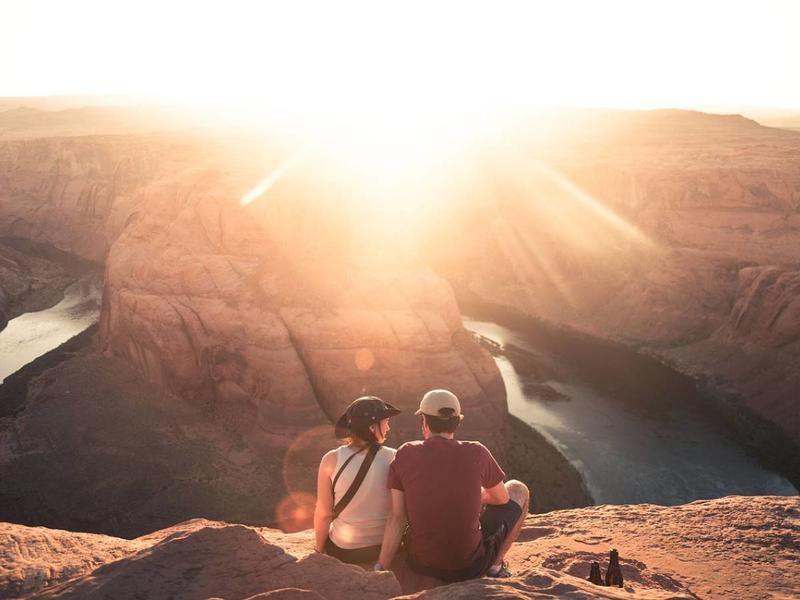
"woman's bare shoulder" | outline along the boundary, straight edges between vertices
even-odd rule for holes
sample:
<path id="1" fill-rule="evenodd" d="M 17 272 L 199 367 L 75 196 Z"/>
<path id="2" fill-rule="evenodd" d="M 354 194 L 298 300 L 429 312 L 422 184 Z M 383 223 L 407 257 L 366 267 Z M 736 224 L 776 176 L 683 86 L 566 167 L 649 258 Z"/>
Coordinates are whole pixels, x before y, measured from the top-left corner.
<path id="1" fill-rule="evenodd" d="M 332 472 L 335 467 L 337 459 L 337 451 L 340 449 L 337 447 L 327 452 L 322 458 L 320 464 L 320 470 L 323 470 L 327 472 Z"/>

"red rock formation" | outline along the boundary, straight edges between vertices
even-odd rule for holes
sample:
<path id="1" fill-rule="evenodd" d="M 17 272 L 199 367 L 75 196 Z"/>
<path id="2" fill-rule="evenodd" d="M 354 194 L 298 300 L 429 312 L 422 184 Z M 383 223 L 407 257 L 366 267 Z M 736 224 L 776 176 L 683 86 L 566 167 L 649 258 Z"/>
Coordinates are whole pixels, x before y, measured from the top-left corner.
<path id="1" fill-rule="evenodd" d="M 792 597 L 800 584 L 798 572 L 793 568 L 800 539 L 800 501 L 795 498 L 759 497 L 732 497 L 674 507 L 644 505 L 596 507 L 529 516 L 508 558 L 516 575 L 506 581 L 485 578 L 418 591 L 420 582 L 398 564 L 399 582 L 389 573 L 372 573 L 312 552 L 312 533 L 285 534 L 275 531 L 201 520 L 190 521 L 132 540 L 4 524 L 0 525 L 0 594 L 9 598 L 187 598 L 345 598 L 359 596 L 386 599 L 405 593 L 404 598 L 539 598 L 568 596 L 572 598 L 685 598 L 734 599 L 760 597 Z M 619 547 L 621 569 L 625 581 L 623 589 L 599 587 L 583 579 L 592 561 L 606 562 L 610 547 Z"/>
<path id="2" fill-rule="evenodd" d="M 0 235 L 14 235 L 44 242 L 91 260 L 109 259 L 100 338 L 105 349 L 130 361 L 150 379 L 202 404 L 249 404 L 257 409 L 259 423 L 274 431 L 290 423 L 315 424 L 337 416 L 352 399 L 368 391 L 410 410 L 427 388 L 449 387 L 459 394 L 471 416 L 464 434 L 478 437 L 500 452 L 506 413 L 503 384 L 490 356 L 465 335 L 450 286 L 413 258 L 376 266 L 366 264 L 357 240 L 364 223 L 357 212 L 346 213 L 330 180 L 313 187 L 318 174 L 310 167 L 281 195 L 271 194 L 267 207 L 245 212 L 237 200 L 276 164 L 258 140 L 163 135 L 147 137 L 116 136 L 8 141 L 0 144 Z M 418 434 L 418 423 L 407 413 L 398 422 L 402 440 Z M 315 197 L 321 190 L 333 199 Z M 390 245 L 379 239 L 383 251 Z"/>
<path id="3" fill-rule="evenodd" d="M 450 388 L 461 397 L 467 416 L 463 436 L 479 438 L 502 456 L 506 410 L 504 386 L 491 356 L 464 332 L 459 311 L 449 285 L 413 258 L 389 265 L 368 265 L 357 255 L 361 247 L 348 247 L 353 233 L 348 222 L 322 222 L 319 228 L 342 227 L 342 233 L 329 241 L 306 231 L 293 235 L 298 210 L 302 215 L 307 207 L 263 215 L 243 210 L 226 179 L 202 177 L 148 188 L 148 199 L 131 218 L 108 256 L 100 341 L 105 350 L 126 358 L 150 379 L 186 397 L 216 407 L 240 403 L 254 407 L 264 430 L 278 431 L 288 425 L 321 423 L 325 415 L 334 420 L 357 395 L 376 394 L 405 410 L 396 423 L 401 439 L 417 438 L 419 426 L 413 413 L 423 392 L 436 387 Z"/>

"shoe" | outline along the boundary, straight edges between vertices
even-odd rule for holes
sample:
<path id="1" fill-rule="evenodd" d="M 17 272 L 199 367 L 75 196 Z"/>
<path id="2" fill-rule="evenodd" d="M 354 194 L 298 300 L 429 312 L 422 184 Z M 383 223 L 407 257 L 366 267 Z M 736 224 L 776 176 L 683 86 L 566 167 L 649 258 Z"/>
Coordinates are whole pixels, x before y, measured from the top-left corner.
<path id="1" fill-rule="evenodd" d="M 508 568 L 508 563 L 504 561 L 501 565 L 499 570 L 496 573 L 492 573 L 491 568 L 486 572 L 486 577 L 495 578 L 508 578 L 513 576 L 513 574 Z"/>

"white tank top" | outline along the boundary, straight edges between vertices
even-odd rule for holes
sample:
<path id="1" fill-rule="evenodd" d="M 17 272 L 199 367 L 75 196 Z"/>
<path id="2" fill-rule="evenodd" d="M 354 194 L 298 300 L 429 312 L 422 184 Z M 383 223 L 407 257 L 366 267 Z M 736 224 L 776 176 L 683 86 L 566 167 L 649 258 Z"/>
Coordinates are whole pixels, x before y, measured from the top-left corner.
<path id="1" fill-rule="evenodd" d="M 357 492 L 339 516 L 332 521 L 329 532 L 330 539 L 339 547 L 345 549 L 352 549 L 378 545 L 382 543 L 383 535 L 390 508 L 390 492 L 387 486 L 389 466 L 394 457 L 396 450 L 382 446 L 377 453 L 369 470 Z M 349 463 L 338 479 L 334 491 L 334 505 L 344 496 L 355 478 L 369 450 L 364 450 Z M 336 450 L 336 465 L 331 477 L 331 482 L 342 466 L 357 450 L 347 446 L 342 446 Z"/>

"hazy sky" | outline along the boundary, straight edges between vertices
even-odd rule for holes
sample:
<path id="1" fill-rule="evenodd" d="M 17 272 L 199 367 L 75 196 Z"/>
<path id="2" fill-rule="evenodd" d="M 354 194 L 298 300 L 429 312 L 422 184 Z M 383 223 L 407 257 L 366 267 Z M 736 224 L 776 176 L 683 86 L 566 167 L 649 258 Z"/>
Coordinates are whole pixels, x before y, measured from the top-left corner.
<path id="1" fill-rule="evenodd" d="M 371 2 L 216 2 L 80 0 L 0 0 L 0 95 L 83 94 L 129 94 L 203 102 L 256 102 L 269 106 L 332 107 L 367 101 L 487 106 L 505 102 L 633 107 L 693 107 L 757 105 L 800 108 L 800 0 L 716 1 L 578 1 L 457 3 Z"/>

